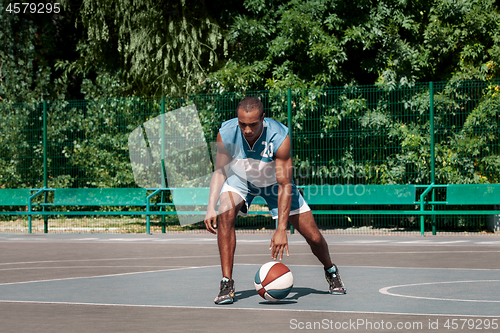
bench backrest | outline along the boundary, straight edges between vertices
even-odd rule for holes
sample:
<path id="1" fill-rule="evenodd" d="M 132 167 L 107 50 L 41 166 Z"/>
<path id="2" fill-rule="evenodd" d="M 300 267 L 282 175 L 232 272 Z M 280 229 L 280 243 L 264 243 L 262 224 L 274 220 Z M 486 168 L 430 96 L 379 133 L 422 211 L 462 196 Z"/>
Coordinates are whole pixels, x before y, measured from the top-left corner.
<path id="1" fill-rule="evenodd" d="M 469 204 L 467 205 L 500 205 L 500 184 L 455 184 L 451 185 L 448 185 L 446 194 L 447 196 L 447 204 L 452 205 L 454 204 L 459 205 Z"/>
<path id="2" fill-rule="evenodd" d="M 320 186 L 305 186 L 302 190 L 305 200 L 312 205 L 357 205 L 361 204 L 370 205 L 385 205 L 392 204 L 403 205 L 414 204 L 416 200 L 416 185 L 322 185 Z M 103 188 L 81 189 L 54 189 L 54 205 L 69 205 L 94 206 L 103 205 L 126 206 L 142 206 L 146 204 L 147 190 L 142 188 Z M 449 185 L 447 197 L 448 204 L 500 204 L 500 184 L 495 184 L 468 185 Z M 209 187 L 203 188 L 182 188 L 172 189 L 173 203 L 177 205 L 208 205 Z M 28 205 L 31 189 L 0 189 L 0 205 L 7 206 L 17 206 Z M 256 197 L 251 204 L 263 205 L 267 204 L 262 197 Z"/>
<path id="3" fill-rule="evenodd" d="M 320 185 L 318 186 L 305 186 L 303 189 L 303 195 L 307 203 L 311 205 L 388 205 L 392 204 L 397 205 L 408 205 L 415 204 L 416 196 L 416 185 Z"/>
<path id="4" fill-rule="evenodd" d="M 172 198 L 173 204 L 178 205 L 207 205 L 209 197 L 209 187 L 203 187 L 201 188 L 179 188 L 171 189 Z"/>
<path id="5" fill-rule="evenodd" d="M 147 193 L 146 189 L 140 188 L 101 188 L 83 189 L 54 189 L 54 205 L 70 205 L 93 206 L 103 205 L 126 206 L 144 206 L 146 202 Z"/>
<path id="6" fill-rule="evenodd" d="M 171 190 L 173 200 L 173 204 L 177 206 L 184 205 L 188 206 L 191 205 L 207 205 L 209 200 L 209 194 L 210 188 L 206 187 L 201 188 L 176 188 Z M 265 200 L 259 196 L 254 198 L 252 204 L 262 205 L 266 204 Z"/>
<path id="7" fill-rule="evenodd" d="M 31 195 L 31 189 L 0 189 L 0 206 L 27 206 L 29 203 L 29 199 Z"/>

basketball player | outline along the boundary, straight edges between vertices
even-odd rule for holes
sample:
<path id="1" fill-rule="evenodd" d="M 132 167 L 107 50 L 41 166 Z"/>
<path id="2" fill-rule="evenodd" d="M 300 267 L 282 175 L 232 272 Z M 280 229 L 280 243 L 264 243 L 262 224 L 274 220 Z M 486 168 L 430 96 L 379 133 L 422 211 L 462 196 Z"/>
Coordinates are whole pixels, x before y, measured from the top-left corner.
<path id="1" fill-rule="evenodd" d="M 282 259 L 284 252 L 289 255 L 286 229 L 288 220 L 306 240 L 314 254 L 323 265 L 331 294 L 345 294 L 346 290 L 339 274 L 337 266 L 332 263 L 326 241 L 316 226 L 312 212 L 292 180 L 292 162 L 290 152 L 291 145 L 287 127 L 276 121 L 265 117 L 263 106 L 260 100 L 254 97 L 245 97 L 237 106 L 237 117 L 223 123 L 217 137 L 217 145 L 216 168 L 211 181 L 209 202 L 204 222 L 208 231 L 217 235 L 223 277 L 220 284 L 220 292 L 214 301 L 217 305 L 233 303 L 234 297 L 234 283 L 232 275 L 236 243 L 235 222 L 237 215 L 245 216 L 254 197 L 258 195 L 265 199 L 271 211 L 273 219 L 277 219 L 277 228 L 271 240 L 270 250 L 273 260 Z M 219 212 L 216 211 L 216 204 L 220 199 Z"/>

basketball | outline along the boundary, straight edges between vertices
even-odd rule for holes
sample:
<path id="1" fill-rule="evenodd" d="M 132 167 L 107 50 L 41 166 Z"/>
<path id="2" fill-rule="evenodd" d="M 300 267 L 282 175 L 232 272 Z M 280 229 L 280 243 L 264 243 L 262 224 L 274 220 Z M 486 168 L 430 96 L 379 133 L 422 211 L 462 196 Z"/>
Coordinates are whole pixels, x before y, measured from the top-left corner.
<path id="1" fill-rule="evenodd" d="M 293 286 L 293 277 L 292 273 L 288 267 L 281 263 L 272 261 L 262 265 L 255 275 L 254 284 L 259 295 L 266 300 L 275 302 L 287 297 Z"/>

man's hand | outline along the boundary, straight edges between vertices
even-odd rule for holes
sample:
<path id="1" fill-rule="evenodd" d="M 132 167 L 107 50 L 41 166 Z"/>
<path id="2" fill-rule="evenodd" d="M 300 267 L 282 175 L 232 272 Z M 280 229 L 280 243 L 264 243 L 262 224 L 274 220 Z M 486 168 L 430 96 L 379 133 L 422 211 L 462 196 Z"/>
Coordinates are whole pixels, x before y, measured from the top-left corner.
<path id="1" fill-rule="evenodd" d="M 214 234 L 218 233 L 216 232 L 217 224 L 217 212 L 212 208 L 207 208 L 207 212 L 204 221 L 205 225 L 207 230 L 212 233 Z"/>
<path id="2" fill-rule="evenodd" d="M 283 254 L 286 251 L 287 256 L 289 256 L 286 229 L 282 230 L 277 230 L 273 236 L 271 240 L 271 242 L 270 249 L 272 253 L 271 253 L 273 260 L 276 260 L 278 256 L 280 261 L 282 260 Z"/>

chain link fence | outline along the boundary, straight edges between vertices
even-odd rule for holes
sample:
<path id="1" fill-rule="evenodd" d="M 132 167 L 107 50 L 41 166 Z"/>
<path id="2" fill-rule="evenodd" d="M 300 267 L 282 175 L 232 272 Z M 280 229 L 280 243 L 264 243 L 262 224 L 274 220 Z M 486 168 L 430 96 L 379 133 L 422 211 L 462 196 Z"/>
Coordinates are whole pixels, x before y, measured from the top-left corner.
<path id="1" fill-rule="evenodd" d="M 0 188 L 137 188 L 132 170 L 127 142 L 129 134 L 136 128 L 165 112 L 195 104 L 207 143 L 215 142 L 219 128 L 223 121 L 236 117 L 236 107 L 244 96 L 257 96 L 263 101 L 266 116 L 277 120 L 290 127 L 295 183 L 299 185 L 373 184 L 380 185 L 407 184 L 461 184 L 500 183 L 500 84 L 499 80 L 421 83 L 405 87 L 367 86 L 350 86 L 334 88 L 241 92 L 170 97 L 161 99 L 129 98 L 31 103 L 0 103 Z M 387 230 L 418 230 L 418 216 L 333 216 L 316 216 L 319 226 L 326 229 Z M 142 232 L 144 222 L 141 218 L 50 217 L 51 230 Z M 483 231 L 491 216 L 441 216 L 425 216 L 426 223 L 435 222 L 439 231 Z M 274 223 L 269 216 L 257 216 L 238 220 L 237 227 L 253 229 L 274 228 Z M 1 216 L 4 231 L 24 230 L 24 217 Z M 177 229 L 178 222 L 174 216 L 164 220 L 170 228 Z M 443 199 L 442 191 L 436 190 L 435 200 Z M 34 221 L 34 231 L 38 228 L 40 221 Z M 153 224 L 162 222 L 160 217 Z"/>

